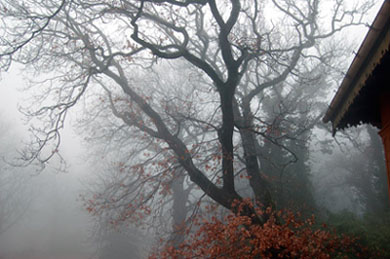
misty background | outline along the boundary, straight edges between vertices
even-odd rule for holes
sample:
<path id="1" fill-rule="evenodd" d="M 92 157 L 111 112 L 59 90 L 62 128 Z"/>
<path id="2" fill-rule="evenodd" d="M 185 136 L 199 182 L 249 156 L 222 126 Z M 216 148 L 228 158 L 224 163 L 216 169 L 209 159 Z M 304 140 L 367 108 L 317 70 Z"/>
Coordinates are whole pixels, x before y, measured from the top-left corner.
<path id="1" fill-rule="evenodd" d="M 55 165 L 51 164 L 41 172 L 37 166 L 32 165 L 25 167 L 20 165 L 20 151 L 27 142 L 28 127 L 22 115 L 18 110 L 18 104 L 28 97 L 23 95 L 23 88 L 27 84 L 20 71 L 17 67 L 2 76 L 0 83 L 1 156 L 2 160 L 2 170 L 5 165 L 10 175 L 16 179 L 18 188 L 14 191 L 11 185 L 7 191 L 12 192 L 19 192 L 15 202 L 23 204 L 20 212 L 15 213 L 19 219 L 0 235 L 0 251 L 5 254 L 26 255 L 36 255 L 57 252 L 68 253 L 72 251 L 93 254 L 93 248 L 88 240 L 90 233 L 90 221 L 79 196 L 84 191 L 83 180 L 93 175 L 93 169 L 86 161 L 85 147 L 81 145 L 81 140 L 74 132 L 71 127 L 72 119 L 70 118 L 68 125 L 63 131 L 61 153 L 67 162 L 67 169 L 65 173 L 57 170 Z"/>

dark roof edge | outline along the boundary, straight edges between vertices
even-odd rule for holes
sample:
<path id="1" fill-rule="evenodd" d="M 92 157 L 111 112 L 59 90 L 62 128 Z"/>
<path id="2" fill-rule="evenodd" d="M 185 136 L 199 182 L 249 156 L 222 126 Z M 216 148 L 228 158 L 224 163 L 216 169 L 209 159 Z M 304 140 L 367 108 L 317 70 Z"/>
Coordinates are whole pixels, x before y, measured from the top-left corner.
<path id="1" fill-rule="evenodd" d="M 385 0 L 377 15 L 372 24 L 360 47 L 349 68 L 347 73 L 343 80 L 330 105 L 323 119 L 323 122 L 326 123 L 333 120 L 338 112 L 343 112 L 339 110 L 341 105 L 346 98 L 353 83 L 358 73 L 363 69 L 367 62 L 366 61 L 369 57 L 372 48 L 384 34 L 383 35 L 382 31 L 386 26 L 389 22 L 390 12 L 390 0 Z M 337 127 L 337 125 L 333 125 L 334 131 Z"/>

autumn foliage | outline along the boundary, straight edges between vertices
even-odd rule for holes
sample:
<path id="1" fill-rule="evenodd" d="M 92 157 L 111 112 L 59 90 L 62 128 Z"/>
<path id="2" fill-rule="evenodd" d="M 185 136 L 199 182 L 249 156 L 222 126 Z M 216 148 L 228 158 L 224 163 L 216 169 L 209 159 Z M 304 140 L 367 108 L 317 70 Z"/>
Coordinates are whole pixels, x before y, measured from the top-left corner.
<path id="1" fill-rule="evenodd" d="M 325 224 L 321 228 L 315 227 L 314 216 L 305 220 L 299 219 L 301 216 L 288 211 L 284 212 L 280 211 L 272 213 L 269 207 L 266 211 L 256 210 L 259 215 L 268 215 L 268 220 L 262 225 L 252 223 L 252 217 L 241 215 L 240 210 L 236 215 L 232 213 L 228 215 L 221 220 L 216 217 L 197 219 L 194 224 L 198 227 L 196 232 L 187 236 L 186 241 L 177 248 L 167 245 L 159 255 L 152 255 L 151 258 L 269 258 L 348 258 L 347 255 L 352 255 L 357 257 L 361 256 L 362 249 L 357 245 L 356 239 L 346 236 L 339 236 L 326 229 Z"/>

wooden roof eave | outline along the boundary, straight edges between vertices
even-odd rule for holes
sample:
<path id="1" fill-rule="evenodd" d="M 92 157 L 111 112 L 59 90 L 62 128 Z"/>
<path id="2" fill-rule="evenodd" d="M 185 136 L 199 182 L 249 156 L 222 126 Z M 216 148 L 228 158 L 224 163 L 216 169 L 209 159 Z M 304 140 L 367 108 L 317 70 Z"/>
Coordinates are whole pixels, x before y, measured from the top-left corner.
<path id="1" fill-rule="evenodd" d="M 382 6 L 375 19 L 350 67 L 328 109 L 323 120 L 324 123 L 331 121 L 333 129 L 333 134 L 335 134 L 340 122 L 346 113 L 356 97 L 364 86 L 366 81 L 372 73 L 378 63 L 383 56 L 390 48 L 390 1 L 386 0 Z"/>

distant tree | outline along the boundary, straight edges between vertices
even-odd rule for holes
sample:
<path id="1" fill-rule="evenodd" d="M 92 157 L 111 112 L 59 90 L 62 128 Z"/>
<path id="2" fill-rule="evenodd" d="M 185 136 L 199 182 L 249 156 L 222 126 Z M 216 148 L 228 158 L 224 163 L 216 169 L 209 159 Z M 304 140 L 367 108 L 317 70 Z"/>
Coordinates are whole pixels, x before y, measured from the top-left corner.
<path id="1" fill-rule="evenodd" d="M 1 166 L 0 171 L 0 235 L 4 232 L 10 228 L 20 220 L 24 215 L 28 207 L 32 197 L 27 194 L 28 190 L 26 188 L 26 177 L 23 173 L 19 171 L 14 168 L 5 166 Z"/>
<path id="2" fill-rule="evenodd" d="M 366 213 L 374 215 L 378 217 L 388 217 L 385 215 L 389 212 L 390 206 L 388 199 L 388 192 L 386 167 L 383 151 L 383 145 L 377 132 L 378 130 L 370 126 L 354 128 L 344 132 L 339 132 L 336 136 L 336 140 L 338 144 L 333 143 L 333 148 L 328 147 L 333 153 L 329 158 L 325 159 L 326 167 L 325 172 L 322 172 L 324 178 L 321 182 L 321 189 L 330 194 L 344 192 L 344 196 L 348 196 L 350 200 L 349 204 L 354 204 L 356 208 L 354 212 Z M 328 199 L 332 195 L 326 196 L 322 195 L 324 200 L 328 200 L 329 202 L 335 204 Z"/>
<path id="3" fill-rule="evenodd" d="M 95 233 L 95 238 L 93 241 L 97 242 L 98 246 L 96 253 L 99 259 L 114 259 L 137 258 L 141 258 L 145 257 L 145 249 L 147 242 L 142 236 L 141 232 L 135 228 L 126 227 L 122 227 L 121 230 L 112 227 L 109 223 L 104 230 L 99 226 L 100 230 L 98 231 L 104 231 L 99 233 Z"/>
<path id="4" fill-rule="evenodd" d="M 311 84 L 307 82 L 298 82 L 299 87 L 295 87 L 289 90 L 278 88 L 273 88 L 268 94 L 263 97 L 263 115 L 261 119 L 265 125 L 264 139 L 262 144 L 257 144 L 258 159 L 260 163 L 261 172 L 272 181 L 272 188 L 273 196 L 279 209 L 291 209 L 300 211 L 304 210 L 310 213 L 315 207 L 314 199 L 312 195 L 310 159 L 309 152 L 312 132 L 318 124 L 322 114 L 322 110 L 325 106 L 324 100 L 323 96 L 329 86 L 319 80 L 316 85 Z"/>
<path id="5" fill-rule="evenodd" d="M 17 134 L 16 134 L 11 131 L 12 127 L 12 123 L 5 126 L 6 124 L 3 117 L 0 118 L 0 144 L 1 148 L 0 153 L 0 235 L 10 228 L 15 224 L 21 220 L 29 206 L 33 198 L 31 186 L 28 185 L 30 176 L 25 168 L 20 168 L 13 166 L 11 162 L 16 155 L 15 152 L 17 146 L 14 140 Z"/>
<path id="6" fill-rule="evenodd" d="M 389 192 L 387 182 L 387 177 L 385 157 L 383 151 L 383 144 L 377 132 L 378 130 L 372 127 L 368 127 L 365 129 L 367 138 L 360 144 L 358 140 L 354 143 L 356 148 L 356 153 L 349 158 L 352 159 L 346 163 L 348 163 L 349 173 L 346 179 L 346 184 L 355 189 L 359 199 L 364 205 L 367 213 L 383 217 L 387 217 L 386 213 L 390 213 Z"/>

